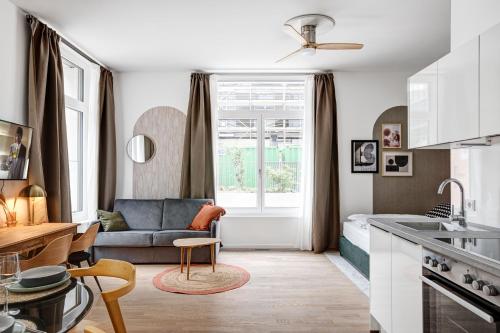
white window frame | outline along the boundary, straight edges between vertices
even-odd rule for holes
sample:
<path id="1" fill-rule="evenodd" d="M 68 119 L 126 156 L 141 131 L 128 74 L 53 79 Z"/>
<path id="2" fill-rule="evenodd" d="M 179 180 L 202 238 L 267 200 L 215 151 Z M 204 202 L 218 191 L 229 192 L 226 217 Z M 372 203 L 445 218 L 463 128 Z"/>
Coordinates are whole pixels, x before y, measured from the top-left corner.
<path id="1" fill-rule="evenodd" d="M 81 68 L 83 72 L 83 77 L 80 78 L 80 89 L 78 93 L 78 99 L 65 95 L 65 109 L 69 108 L 76 111 L 81 112 L 82 130 L 80 139 L 81 143 L 80 160 L 80 173 L 81 177 L 79 178 L 81 205 L 81 210 L 73 212 L 72 215 L 73 222 L 81 222 L 88 219 L 87 198 L 87 182 L 84 180 L 87 179 L 87 169 L 85 166 L 87 165 L 88 121 L 89 106 L 90 66 L 89 61 L 62 42 L 59 43 L 63 62 L 67 61 Z M 67 147 L 70 149 L 73 147 Z"/>
<path id="2" fill-rule="evenodd" d="M 217 112 L 217 121 L 221 119 L 256 119 L 257 133 L 257 203 L 256 207 L 225 207 L 229 215 L 234 216 L 259 216 L 282 217 L 297 217 L 300 213 L 301 207 L 265 207 L 265 174 L 264 170 L 265 164 L 264 158 L 265 120 L 285 119 L 296 119 L 305 121 L 305 114 L 307 107 L 304 108 L 304 112 L 296 111 L 248 111 L 244 112 L 224 111 L 219 111 L 218 106 L 218 96 L 215 96 L 215 112 Z M 238 81 L 242 82 L 247 81 L 255 82 L 260 81 L 301 81 L 306 82 L 307 78 L 305 75 L 290 75 L 282 76 L 268 75 L 242 76 L 225 75 L 217 77 L 217 82 L 232 81 Z M 215 140 L 218 140 L 218 122 L 213 126 L 216 130 Z M 216 177 L 216 189 L 219 188 L 218 183 L 218 177 Z M 218 147 L 218 142 L 216 141 L 213 147 Z M 303 184 L 301 184 L 301 191 L 303 191 Z M 218 174 L 218 165 L 215 166 Z M 218 164 L 218 158 L 214 159 Z M 217 94 L 217 87 L 214 88 Z M 309 101 L 305 101 L 306 106 Z M 307 92 L 304 97 L 307 98 Z"/>

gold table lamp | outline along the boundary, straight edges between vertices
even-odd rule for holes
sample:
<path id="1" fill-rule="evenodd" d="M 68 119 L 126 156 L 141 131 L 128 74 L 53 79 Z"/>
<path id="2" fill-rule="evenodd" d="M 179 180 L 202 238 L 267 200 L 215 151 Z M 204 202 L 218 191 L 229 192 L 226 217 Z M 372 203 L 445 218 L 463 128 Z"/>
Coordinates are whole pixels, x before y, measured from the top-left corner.
<path id="1" fill-rule="evenodd" d="M 48 221 L 44 221 L 47 215 L 46 199 L 47 195 L 44 189 L 37 185 L 29 185 L 21 190 L 16 198 L 27 198 L 28 202 L 28 211 L 29 225 L 39 224 Z M 40 209 L 44 209 L 40 215 Z"/>

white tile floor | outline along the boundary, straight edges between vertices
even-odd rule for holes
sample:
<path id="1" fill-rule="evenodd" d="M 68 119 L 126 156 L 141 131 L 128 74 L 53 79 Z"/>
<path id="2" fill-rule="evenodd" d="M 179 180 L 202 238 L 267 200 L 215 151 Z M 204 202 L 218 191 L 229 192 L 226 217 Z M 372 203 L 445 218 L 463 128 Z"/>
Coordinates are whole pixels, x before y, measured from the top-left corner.
<path id="1" fill-rule="evenodd" d="M 369 296 L 369 281 L 355 268 L 347 261 L 342 257 L 341 257 L 339 252 L 326 252 L 325 254 L 330 261 L 334 264 L 354 283 L 365 295 Z"/>

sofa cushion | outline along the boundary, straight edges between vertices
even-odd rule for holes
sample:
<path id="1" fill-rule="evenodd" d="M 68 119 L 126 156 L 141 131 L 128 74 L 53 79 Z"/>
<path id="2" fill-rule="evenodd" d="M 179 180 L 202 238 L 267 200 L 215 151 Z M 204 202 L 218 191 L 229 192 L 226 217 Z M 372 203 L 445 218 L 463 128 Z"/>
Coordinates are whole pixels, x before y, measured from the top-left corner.
<path id="1" fill-rule="evenodd" d="M 119 211 L 122 215 L 131 230 L 157 230 L 161 229 L 163 213 L 164 200 L 146 200 L 124 199 L 116 199 L 114 206 L 114 211 Z"/>
<path id="2" fill-rule="evenodd" d="M 161 229 L 166 230 L 176 230 L 185 229 L 192 223 L 193 219 L 201 209 L 202 205 L 208 202 L 212 203 L 214 201 L 211 199 L 165 199 L 163 214 L 163 219 Z"/>
<path id="3" fill-rule="evenodd" d="M 182 230 L 166 230 L 154 232 L 153 237 L 153 246 L 173 246 L 173 241 L 177 239 L 184 238 L 210 238 L 210 231 Z"/>
<path id="4" fill-rule="evenodd" d="M 153 235 L 154 231 L 148 230 L 130 230 L 128 231 L 104 232 L 98 232 L 94 245 L 94 246 L 111 247 L 151 247 L 153 244 Z"/>

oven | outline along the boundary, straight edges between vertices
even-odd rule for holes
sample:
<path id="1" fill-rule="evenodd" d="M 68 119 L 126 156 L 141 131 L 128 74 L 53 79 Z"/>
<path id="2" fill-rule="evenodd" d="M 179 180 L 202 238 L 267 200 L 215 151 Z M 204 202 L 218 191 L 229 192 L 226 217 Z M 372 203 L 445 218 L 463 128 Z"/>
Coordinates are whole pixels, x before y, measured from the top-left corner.
<path id="1" fill-rule="evenodd" d="M 454 333 L 458 332 L 477 333 L 488 333 L 492 332 L 500 333 L 500 307 L 496 306 L 464 288 L 442 277 L 436 273 L 424 267 L 423 268 L 423 275 L 421 276 L 423 291 L 423 325 L 425 333 Z"/>

